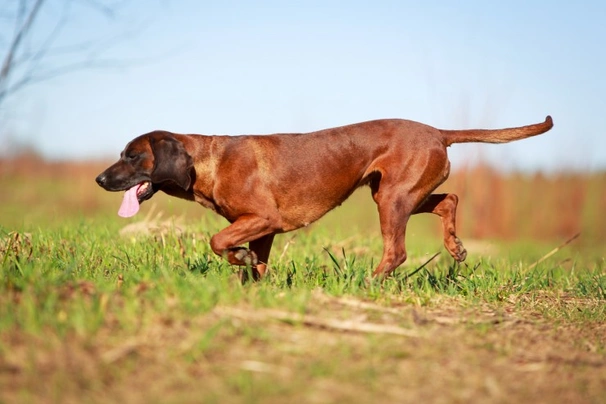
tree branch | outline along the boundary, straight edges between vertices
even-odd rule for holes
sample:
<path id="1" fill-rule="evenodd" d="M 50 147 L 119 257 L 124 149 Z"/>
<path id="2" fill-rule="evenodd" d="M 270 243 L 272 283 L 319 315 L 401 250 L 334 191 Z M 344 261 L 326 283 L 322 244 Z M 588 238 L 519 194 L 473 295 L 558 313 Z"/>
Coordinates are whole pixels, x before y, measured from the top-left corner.
<path id="1" fill-rule="evenodd" d="M 43 0 L 15 0 L 10 8 L 0 10 L 0 19 L 5 18 L 10 24 L 3 24 L 0 34 L 0 106 L 10 96 L 26 87 L 80 70 L 93 69 L 123 68 L 127 65 L 149 63 L 163 56 L 158 55 L 137 59 L 139 60 L 106 57 L 113 46 L 142 31 L 146 26 L 130 22 L 127 27 L 117 34 L 103 35 L 97 38 L 85 37 L 76 38 L 74 43 L 69 44 L 68 39 L 62 36 L 73 16 L 72 6 L 76 3 L 109 20 L 114 20 L 128 0 L 65 0 L 59 4 L 58 15 L 53 14 L 53 21 L 48 21 L 43 24 L 40 20 L 48 16 L 46 12 L 39 13 L 42 6 L 49 7 L 50 3 Z M 14 29 L 8 28 L 14 25 Z"/>
<path id="2" fill-rule="evenodd" d="M 0 87 L 3 87 L 11 71 L 13 64 L 13 60 L 25 36 L 29 31 L 44 1 L 45 0 L 36 0 L 25 21 L 18 30 L 10 46 L 0 71 Z M 23 0 L 19 11 L 19 15 L 24 12 L 25 3 Z"/>

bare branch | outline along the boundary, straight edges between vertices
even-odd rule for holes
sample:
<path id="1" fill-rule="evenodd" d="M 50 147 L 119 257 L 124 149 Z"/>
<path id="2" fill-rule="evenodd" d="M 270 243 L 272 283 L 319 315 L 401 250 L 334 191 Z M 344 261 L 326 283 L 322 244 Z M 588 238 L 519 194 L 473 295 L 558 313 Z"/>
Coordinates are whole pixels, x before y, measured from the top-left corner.
<path id="1" fill-rule="evenodd" d="M 118 59 L 112 58 L 104 58 L 90 57 L 81 61 L 63 65 L 54 68 L 40 69 L 33 71 L 29 74 L 23 75 L 22 78 L 6 88 L 0 88 L 0 105 L 3 98 L 18 91 L 27 86 L 50 80 L 60 76 L 72 73 L 79 71 L 95 69 L 113 69 L 117 70 L 136 65 L 141 65 L 154 62 L 159 58 L 168 57 L 175 52 L 178 52 L 178 48 L 172 52 L 168 52 L 160 55 L 152 55 L 148 57 L 140 58 L 131 58 L 127 59 L 123 58 Z"/>
<path id="2" fill-rule="evenodd" d="M 15 27 L 12 35 L 4 28 L 0 38 L 0 48 L 6 48 L 0 56 L 0 106 L 7 97 L 28 86 L 79 70 L 95 68 L 120 68 L 126 65 L 124 61 L 100 57 L 117 43 L 135 34 L 141 27 L 130 24 L 127 30 L 109 38 L 77 38 L 81 41 L 70 44 L 58 42 L 71 17 L 71 6 L 76 3 L 88 8 L 110 20 L 116 19 L 117 11 L 128 1 L 124 0 L 65 0 L 57 17 L 42 38 L 34 38 L 34 31 L 38 37 L 36 26 L 37 17 L 42 6 L 46 4 L 45 0 L 19 0 L 14 2 L 11 10 L 2 10 L 5 18 L 12 21 Z"/>
<path id="3" fill-rule="evenodd" d="M 87 5 L 106 16 L 106 17 L 111 19 L 115 18 L 115 11 L 113 8 L 102 3 L 94 0 L 83 0 L 82 3 Z"/>
<path id="4" fill-rule="evenodd" d="M 111 48 L 140 33 L 145 27 L 144 23 L 133 24 L 131 20 L 120 32 L 95 38 L 89 37 L 79 37 L 71 44 L 62 36 L 67 30 L 73 15 L 72 10 L 75 4 L 89 9 L 107 19 L 114 20 L 128 0 L 65 0 L 53 3 L 42 0 L 14 0 L 10 9 L 0 9 L 0 19 L 5 18 L 10 22 L 2 25 L 0 32 L 0 107 L 7 98 L 29 86 L 80 70 L 95 69 L 118 69 L 135 64 L 145 64 L 168 57 L 168 55 L 150 55 L 137 59 L 132 58 L 126 59 L 109 57 Z M 58 7 L 58 13 L 39 12 L 42 6 L 50 8 L 51 4 Z M 43 22 L 39 20 L 49 16 L 54 20 Z M 179 52 L 177 48 L 168 53 Z"/>
<path id="5" fill-rule="evenodd" d="M 30 74 L 24 76 L 14 84 L 5 89 L 0 90 L 0 101 L 9 94 L 14 93 L 29 85 L 46 81 L 67 74 L 86 69 L 103 68 L 103 69 L 112 68 L 118 69 L 126 66 L 127 62 L 121 65 L 120 61 L 107 59 L 103 61 L 99 60 L 95 61 L 91 60 L 87 60 L 66 65 L 57 68 Z"/>
<path id="6" fill-rule="evenodd" d="M 25 36 L 29 31 L 44 1 L 45 0 L 36 0 L 25 21 L 18 30 L 10 46 L 7 54 L 3 62 L 0 72 L 0 86 L 3 87 L 7 78 L 11 71 L 12 66 L 12 62 Z M 21 8 L 18 14 L 21 14 L 24 6 L 25 8 L 25 2 L 21 1 Z"/>
<path id="7" fill-rule="evenodd" d="M 50 33 L 42 44 L 38 49 L 31 53 L 23 53 L 26 55 L 30 55 L 25 58 L 21 57 L 20 60 L 13 60 L 13 69 L 25 62 L 31 63 L 28 68 L 21 76 L 26 77 L 32 75 L 38 67 L 39 64 L 48 53 L 52 45 L 60 33 L 66 22 L 68 17 L 69 2 L 66 2 L 60 18 Z"/>

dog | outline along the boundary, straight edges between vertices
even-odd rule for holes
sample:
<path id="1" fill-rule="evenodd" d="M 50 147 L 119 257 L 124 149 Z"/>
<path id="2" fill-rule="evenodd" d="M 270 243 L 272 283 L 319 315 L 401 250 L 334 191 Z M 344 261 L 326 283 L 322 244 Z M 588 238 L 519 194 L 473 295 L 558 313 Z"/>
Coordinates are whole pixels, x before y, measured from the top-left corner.
<path id="1" fill-rule="evenodd" d="M 441 217 L 445 248 L 458 263 L 464 261 L 467 253 L 456 233 L 455 221 L 458 198 L 455 194 L 431 194 L 449 176 L 450 165 L 446 148 L 452 144 L 469 142 L 504 143 L 545 133 L 553 127 L 552 117 L 547 116 L 544 122 L 525 126 L 502 129 L 441 130 L 418 122 L 400 119 L 375 120 L 308 133 L 228 136 L 185 135 L 156 130 L 131 140 L 120 154 L 120 159 L 97 177 L 96 182 L 107 191 L 126 191 L 118 214 L 125 217 L 136 215 L 141 203 L 160 191 L 172 196 L 197 202 L 226 218 L 230 225 L 213 236 L 209 242 L 213 252 L 225 258 L 231 265 L 248 266 L 255 281 L 265 274 L 274 236 L 307 226 L 341 204 L 359 187 L 368 185 L 378 208 L 384 248 L 382 258 L 372 275 L 384 278 L 406 260 L 405 235 L 407 223 L 412 214 L 433 213 Z"/>

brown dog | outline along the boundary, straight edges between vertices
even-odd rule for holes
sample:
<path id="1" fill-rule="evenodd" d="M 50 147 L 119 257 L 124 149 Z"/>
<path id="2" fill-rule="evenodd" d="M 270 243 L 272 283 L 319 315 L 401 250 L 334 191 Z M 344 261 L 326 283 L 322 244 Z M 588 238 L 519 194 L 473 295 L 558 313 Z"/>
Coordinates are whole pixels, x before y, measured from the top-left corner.
<path id="1" fill-rule="evenodd" d="M 255 279 L 264 274 L 274 235 L 307 226 L 343 202 L 360 186 L 369 184 L 374 201 L 378 206 L 384 249 L 382 259 L 372 275 L 387 275 L 406 260 L 405 233 L 407 222 L 411 215 L 419 213 L 433 213 L 441 217 L 444 234 L 444 246 L 456 261 L 464 261 L 467 252 L 455 233 L 455 218 L 458 199 L 455 194 L 431 194 L 448 177 L 450 168 L 446 148 L 454 143 L 472 142 L 503 143 L 544 133 L 553 127 L 551 116 L 542 123 L 515 128 L 492 130 L 440 130 L 417 122 L 396 119 L 371 121 L 304 134 L 280 134 L 260 136 L 219 136 L 185 135 L 156 131 L 137 137 L 126 146 L 119 160 L 96 178 L 97 183 L 108 191 L 126 191 L 120 214 L 131 217 L 138 211 L 139 203 L 150 198 L 160 190 L 170 195 L 197 202 L 225 217 L 231 224 L 211 238 L 210 245 L 215 253 L 226 258 L 232 265 L 251 266 Z M 249 249 L 241 246 L 248 241 Z"/>

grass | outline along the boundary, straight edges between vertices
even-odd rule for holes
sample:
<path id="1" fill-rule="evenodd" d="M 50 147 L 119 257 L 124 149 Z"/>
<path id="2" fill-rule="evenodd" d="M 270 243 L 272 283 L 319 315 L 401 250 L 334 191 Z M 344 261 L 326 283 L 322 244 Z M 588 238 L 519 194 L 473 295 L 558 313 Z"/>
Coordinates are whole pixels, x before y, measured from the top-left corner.
<path id="1" fill-rule="evenodd" d="M 330 402 L 410 401 L 481 402 L 603 402 L 606 389 L 606 274 L 602 244 L 584 236 L 539 264 L 531 266 L 563 240 L 558 234 L 543 238 L 506 241 L 473 239 L 473 229 L 460 235 L 470 251 L 467 264 L 455 265 L 442 246 L 437 217 L 414 217 L 408 232 L 409 261 L 382 284 L 368 279 L 382 252 L 376 214 L 365 194 L 354 194 L 354 199 L 308 229 L 279 236 L 274 246 L 269 276 L 259 283 L 240 285 L 235 269 L 211 253 L 207 240 L 226 223 L 192 203 L 156 196 L 133 221 L 115 217 L 119 197 L 88 185 L 97 168 L 83 167 L 53 176 L 51 167 L 46 178 L 35 180 L 18 173 L 0 176 L 0 188 L 13 190 L 3 194 L 0 233 L 0 402 Z M 583 233 L 600 234 L 600 229 L 582 228 Z M 440 254 L 421 268 L 438 250 Z"/>

